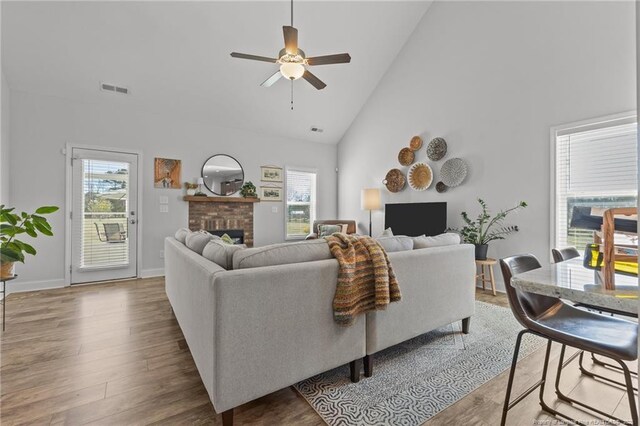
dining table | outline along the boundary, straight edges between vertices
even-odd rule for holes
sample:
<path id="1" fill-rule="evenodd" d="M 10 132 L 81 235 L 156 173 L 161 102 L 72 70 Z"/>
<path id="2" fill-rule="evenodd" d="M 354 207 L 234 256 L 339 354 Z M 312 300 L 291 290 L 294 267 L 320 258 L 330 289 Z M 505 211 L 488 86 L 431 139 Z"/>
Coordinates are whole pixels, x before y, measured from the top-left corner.
<path id="1" fill-rule="evenodd" d="M 606 290 L 597 270 L 584 267 L 582 258 L 575 258 L 570 260 L 543 266 L 537 269 L 514 275 L 511 279 L 511 285 L 516 288 L 527 292 L 564 299 L 578 304 L 633 316 L 638 316 L 638 294 L 639 290 L 638 277 L 615 273 L 615 290 Z"/>

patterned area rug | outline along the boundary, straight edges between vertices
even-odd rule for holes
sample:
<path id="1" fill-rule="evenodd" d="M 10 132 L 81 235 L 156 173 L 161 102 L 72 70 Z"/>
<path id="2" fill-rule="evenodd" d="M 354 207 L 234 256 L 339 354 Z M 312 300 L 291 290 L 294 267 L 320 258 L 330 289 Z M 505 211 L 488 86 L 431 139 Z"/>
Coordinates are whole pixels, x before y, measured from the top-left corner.
<path id="1" fill-rule="evenodd" d="M 419 425 L 509 368 L 517 333 L 522 329 L 508 309 L 481 302 L 476 302 L 476 312 L 471 321 L 470 335 L 461 334 L 461 322 L 454 323 L 388 349 L 375 355 L 374 373 L 371 378 L 362 377 L 359 383 L 350 383 L 348 366 L 341 367 L 308 379 L 295 385 L 296 389 L 329 425 Z M 525 357 L 544 345 L 544 340 L 528 334 L 523 338 L 520 357 Z"/>

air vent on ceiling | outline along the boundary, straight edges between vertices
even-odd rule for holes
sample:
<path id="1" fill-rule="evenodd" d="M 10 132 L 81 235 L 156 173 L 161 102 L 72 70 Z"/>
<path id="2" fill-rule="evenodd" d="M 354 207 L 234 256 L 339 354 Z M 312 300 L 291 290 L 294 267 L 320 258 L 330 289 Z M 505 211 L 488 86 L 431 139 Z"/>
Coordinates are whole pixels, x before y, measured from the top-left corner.
<path id="1" fill-rule="evenodd" d="M 125 87 L 123 87 L 108 83 L 101 83 L 100 86 L 102 91 L 104 91 L 122 94 L 126 95 L 129 93 L 129 89 Z"/>
<path id="2" fill-rule="evenodd" d="M 323 131 L 323 129 L 316 126 L 312 126 L 310 129 L 311 132 L 322 133 Z"/>

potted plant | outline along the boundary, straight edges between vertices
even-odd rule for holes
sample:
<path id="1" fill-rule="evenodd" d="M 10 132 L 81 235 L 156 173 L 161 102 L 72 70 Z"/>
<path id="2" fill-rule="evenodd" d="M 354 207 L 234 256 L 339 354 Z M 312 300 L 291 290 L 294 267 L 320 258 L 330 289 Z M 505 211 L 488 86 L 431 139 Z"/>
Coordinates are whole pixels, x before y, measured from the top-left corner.
<path id="1" fill-rule="evenodd" d="M 241 196 L 245 198 L 255 198 L 257 195 L 257 191 L 256 186 L 250 181 L 248 181 L 242 185 L 240 192 Z"/>
<path id="2" fill-rule="evenodd" d="M 198 189 L 198 184 L 195 183 L 185 182 L 184 185 L 186 189 L 186 192 L 187 196 L 191 196 L 195 195 L 196 191 L 197 187 Z"/>
<path id="3" fill-rule="evenodd" d="M 0 259 L 2 264 L 0 271 L 0 278 L 10 278 L 14 276 L 15 262 L 20 262 L 24 263 L 25 254 L 36 255 L 36 251 L 34 247 L 15 237 L 21 234 L 26 234 L 34 239 L 40 234 L 51 236 L 53 235 L 51 226 L 43 215 L 54 213 L 59 209 L 55 206 L 44 206 L 37 209 L 32 215 L 22 211 L 19 215 L 13 212 L 16 208 L 5 208 L 5 205 L 0 205 Z"/>
<path id="4" fill-rule="evenodd" d="M 495 240 L 501 240 L 511 233 L 518 231 L 518 226 L 514 225 L 503 225 L 503 222 L 507 215 L 522 208 L 527 207 L 527 203 L 523 201 L 519 202 L 516 206 L 499 212 L 492 218 L 488 210 L 487 204 L 479 197 L 478 201 L 482 209 L 476 220 L 471 220 L 466 212 L 462 212 L 461 216 L 465 224 L 461 229 L 452 228 L 451 230 L 460 234 L 463 242 L 475 245 L 475 256 L 478 261 L 487 259 L 488 243 Z"/>

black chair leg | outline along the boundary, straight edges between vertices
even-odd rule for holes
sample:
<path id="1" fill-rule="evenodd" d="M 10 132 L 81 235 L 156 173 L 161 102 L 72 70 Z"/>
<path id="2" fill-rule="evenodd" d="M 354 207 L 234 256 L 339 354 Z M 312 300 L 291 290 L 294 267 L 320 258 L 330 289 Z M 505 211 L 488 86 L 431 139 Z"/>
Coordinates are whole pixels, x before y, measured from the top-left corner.
<path id="1" fill-rule="evenodd" d="M 581 354 L 579 366 L 581 373 L 595 379 L 599 379 L 622 387 L 626 389 L 626 383 L 621 382 L 604 376 L 593 372 L 584 367 L 583 362 L 583 357 Z M 616 372 L 624 374 L 624 370 L 620 367 L 616 365 L 602 361 L 596 358 L 595 354 L 591 353 L 591 358 L 593 363 L 607 369 L 616 371 Z M 630 375 L 637 377 L 637 373 L 630 371 Z M 633 390 L 637 392 L 638 388 L 633 386 Z"/>
<path id="2" fill-rule="evenodd" d="M 360 378 L 360 373 L 362 365 L 362 359 L 356 359 L 358 360 L 351 361 L 350 364 L 350 376 L 351 382 L 355 383 L 359 382 Z"/>
<path id="3" fill-rule="evenodd" d="M 366 355 L 364 358 L 364 373 L 365 377 L 371 377 L 373 372 L 373 355 Z"/>
<path id="4" fill-rule="evenodd" d="M 511 408 L 510 401 L 510 397 L 512 389 L 514 379 L 515 371 L 519 353 L 522 337 L 528 330 L 523 330 L 518 334 L 514 350 L 506 392 L 501 422 L 501 426 L 503 426 L 506 424 L 507 412 Z"/>
<path id="5" fill-rule="evenodd" d="M 631 415 L 632 417 L 632 426 L 638 426 L 638 415 L 635 396 L 632 383 L 631 373 L 627 365 L 621 360 L 617 360 L 621 367 L 623 371 L 625 379 L 626 385 L 626 389 L 629 401 Z"/>
<path id="6" fill-rule="evenodd" d="M 623 424 L 627 424 L 629 423 L 603 411 L 588 405 L 569 397 L 562 392 L 559 387 L 560 380 L 563 367 L 568 364 L 564 362 L 566 346 L 562 344 L 558 365 L 558 369 L 555 384 L 555 389 L 557 397 L 561 400 L 574 406 L 585 408 L 602 416 L 616 421 Z M 559 417 L 561 417 L 574 423 L 581 425 L 587 425 L 585 424 L 565 415 L 564 414 L 545 405 L 543 409 L 553 415 Z M 626 390 L 632 395 L 632 401 L 634 405 L 631 408 L 632 412 L 635 412 L 635 400 L 633 400 L 633 387 L 631 384 L 631 375 L 629 374 L 628 386 L 632 386 Z M 579 352 L 580 361 L 582 361 L 584 350 Z M 633 425 L 637 426 L 637 417 L 636 415 Z M 574 359 L 575 355 L 570 359 L 570 360 Z M 625 380 L 627 376 L 625 373 Z"/>

